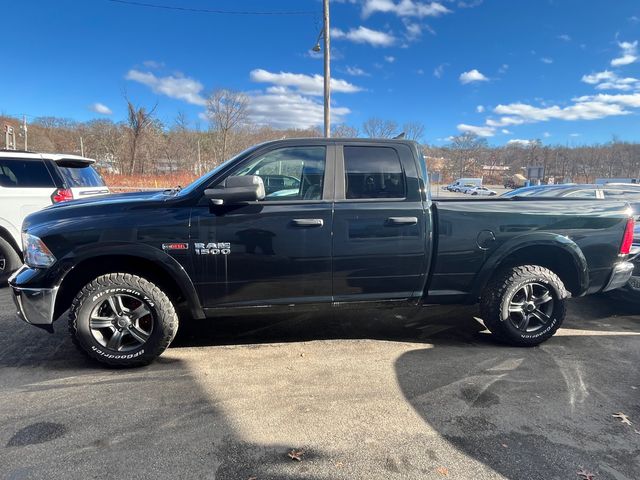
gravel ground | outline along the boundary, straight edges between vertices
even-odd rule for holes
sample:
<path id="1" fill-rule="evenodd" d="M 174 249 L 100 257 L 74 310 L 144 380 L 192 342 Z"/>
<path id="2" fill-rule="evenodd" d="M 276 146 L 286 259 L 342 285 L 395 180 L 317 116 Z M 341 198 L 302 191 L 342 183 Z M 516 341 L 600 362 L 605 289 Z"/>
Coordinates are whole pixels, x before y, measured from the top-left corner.
<path id="1" fill-rule="evenodd" d="M 558 335 L 539 348 L 519 349 L 496 345 L 475 318 L 475 308 L 433 307 L 416 314 L 400 311 L 349 312 L 344 314 L 225 320 L 183 326 L 174 344 L 153 366 L 132 370 L 109 370 L 92 363 L 73 349 L 62 318 L 53 335 L 18 322 L 6 288 L 0 290 L 0 479 L 170 478 L 256 480 L 271 479 L 577 479 L 580 468 L 594 474 L 593 479 L 640 479 L 640 317 L 600 296 L 570 301 L 569 318 Z M 633 423 L 630 427 L 611 415 L 623 411 Z M 300 462 L 286 456 L 290 449 L 303 450 Z"/>

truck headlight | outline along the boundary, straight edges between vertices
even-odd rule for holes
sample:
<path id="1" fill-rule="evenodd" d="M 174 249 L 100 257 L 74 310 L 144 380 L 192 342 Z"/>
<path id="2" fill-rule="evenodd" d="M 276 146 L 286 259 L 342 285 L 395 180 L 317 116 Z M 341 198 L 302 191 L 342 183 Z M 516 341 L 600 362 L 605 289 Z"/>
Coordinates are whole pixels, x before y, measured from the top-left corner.
<path id="1" fill-rule="evenodd" d="M 45 268 L 50 266 L 56 261 L 55 257 L 41 239 L 33 235 L 26 233 L 22 233 L 22 241 L 24 261 L 27 266 L 34 268 Z"/>

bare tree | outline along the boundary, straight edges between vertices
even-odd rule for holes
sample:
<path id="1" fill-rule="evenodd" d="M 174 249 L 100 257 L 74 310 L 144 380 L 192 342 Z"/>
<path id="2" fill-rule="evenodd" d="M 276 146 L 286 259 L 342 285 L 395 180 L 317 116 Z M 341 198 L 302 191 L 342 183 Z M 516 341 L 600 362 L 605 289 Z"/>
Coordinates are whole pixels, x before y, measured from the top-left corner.
<path id="1" fill-rule="evenodd" d="M 415 121 L 411 121 L 403 124 L 402 129 L 405 135 L 405 138 L 419 142 L 422 142 L 424 135 L 425 131 L 425 127 L 421 122 Z"/>
<path id="2" fill-rule="evenodd" d="M 139 144 L 142 138 L 146 132 L 153 123 L 154 119 L 155 106 L 148 112 L 145 107 L 137 107 L 126 97 L 127 107 L 127 124 L 130 136 L 130 174 L 134 174 L 136 166 L 136 155 Z"/>
<path id="3" fill-rule="evenodd" d="M 391 120 L 384 120 L 376 117 L 372 117 L 363 123 L 363 130 L 366 135 L 371 138 L 391 138 L 398 133 L 398 126 L 396 122 Z"/>
<path id="4" fill-rule="evenodd" d="M 230 132 L 247 122 L 249 100 L 248 96 L 242 92 L 226 89 L 218 89 L 211 94 L 207 100 L 207 115 L 211 124 L 212 130 L 221 136 L 221 153 L 220 157 L 222 160 L 226 159 Z"/>
<path id="5" fill-rule="evenodd" d="M 334 127 L 332 133 L 332 137 L 343 138 L 357 138 L 359 135 L 359 130 L 355 127 L 344 124 L 339 124 Z"/>
<path id="6" fill-rule="evenodd" d="M 475 170 L 479 164 L 479 157 L 482 152 L 487 146 L 487 140 L 475 134 L 467 132 L 452 138 L 450 148 L 453 150 L 454 158 L 459 167 L 459 173 L 460 177 L 464 176 L 465 172 L 469 169 Z"/>

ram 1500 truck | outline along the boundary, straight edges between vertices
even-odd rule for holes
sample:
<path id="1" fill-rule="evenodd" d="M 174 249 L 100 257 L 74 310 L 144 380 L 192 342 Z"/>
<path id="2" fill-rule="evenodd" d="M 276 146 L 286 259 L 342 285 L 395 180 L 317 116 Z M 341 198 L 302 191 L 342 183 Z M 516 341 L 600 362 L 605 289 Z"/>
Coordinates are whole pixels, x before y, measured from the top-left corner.
<path id="1" fill-rule="evenodd" d="M 627 204 L 612 202 L 510 199 L 433 201 L 430 196 L 427 168 L 418 144 L 405 140 L 315 139 L 278 140 L 250 148 L 183 189 L 118 195 L 51 206 L 26 218 L 22 228 L 24 264 L 9 280 L 21 319 L 51 331 L 53 322 L 68 310 L 70 330 L 76 345 L 89 356 L 108 365 L 129 366 L 149 363 L 167 348 L 177 331 L 179 310 L 191 319 L 208 319 L 249 312 L 280 312 L 410 305 L 421 307 L 445 303 L 479 303 L 481 318 L 492 333 L 509 345 L 534 346 L 551 337 L 563 322 L 566 298 L 614 289 L 628 282 L 633 266 L 626 260 L 635 228 Z"/>

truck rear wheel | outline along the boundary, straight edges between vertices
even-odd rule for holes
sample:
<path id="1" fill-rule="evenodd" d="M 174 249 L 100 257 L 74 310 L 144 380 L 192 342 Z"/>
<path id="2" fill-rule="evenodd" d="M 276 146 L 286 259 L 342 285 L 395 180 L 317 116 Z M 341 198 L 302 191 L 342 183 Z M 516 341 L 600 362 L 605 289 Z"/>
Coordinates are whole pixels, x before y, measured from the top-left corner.
<path id="1" fill-rule="evenodd" d="M 0 238 L 0 287 L 6 286 L 6 280 L 10 277 L 11 273 L 19 268 L 21 264 L 20 257 L 11 244 L 3 238 Z"/>
<path id="2" fill-rule="evenodd" d="M 566 314 L 565 302 L 569 294 L 558 276 L 544 267 L 533 265 L 525 265 L 511 268 L 503 272 L 487 285 L 481 298 L 480 308 L 482 319 L 489 330 L 500 340 L 513 346 L 535 346 L 553 336 L 562 323 Z"/>
<path id="3" fill-rule="evenodd" d="M 112 273 L 98 277 L 88 284 L 76 295 L 71 307 L 69 317 L 69 327 L 74 343 L 82 352 L 104 364 L 111 366 L 130 367 L 149 364 L 167 348 L 175 336 L 178 326 L 178 317 L 172 303 L 166 294 L 158 287 L 142 277 L 125 273 Z"/>

